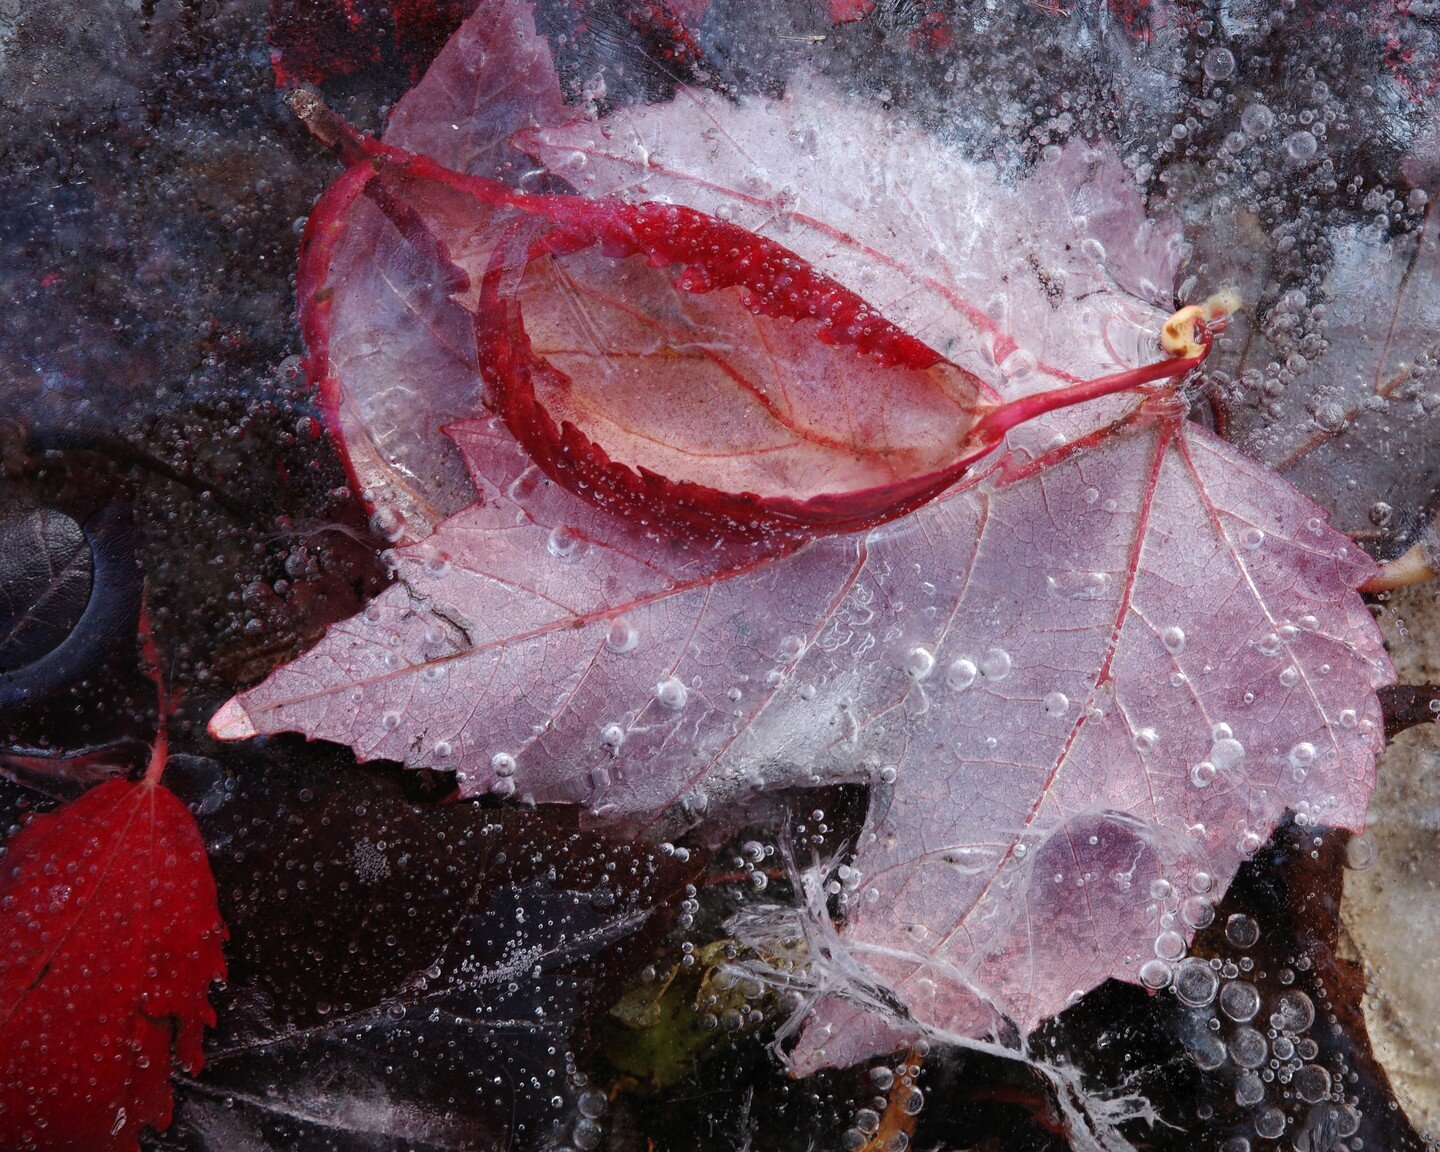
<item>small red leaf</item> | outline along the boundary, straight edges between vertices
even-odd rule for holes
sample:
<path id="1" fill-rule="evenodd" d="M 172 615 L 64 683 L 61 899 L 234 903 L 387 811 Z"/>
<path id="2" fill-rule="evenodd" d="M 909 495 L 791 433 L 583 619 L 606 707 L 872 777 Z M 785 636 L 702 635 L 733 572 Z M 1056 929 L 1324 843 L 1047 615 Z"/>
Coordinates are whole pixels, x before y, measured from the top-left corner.
<path id="1" fill-rule="evenodd" d="M 193 1073 L 202 1066 L 202 1029 L 216 1020 L 206 994 L 211 982 L 225 976 L 220 944 L 225 936 L 202 840 L 189 810 L 166 787 L 112 779 L 54 813 L 38 816 L 9 840 L 0 872 L 0 1072 L 0 1145 L 10 1148 L 137 1150 L 142 1127 L 166 1128 L 172 1116 L 171 1063 Z"/>

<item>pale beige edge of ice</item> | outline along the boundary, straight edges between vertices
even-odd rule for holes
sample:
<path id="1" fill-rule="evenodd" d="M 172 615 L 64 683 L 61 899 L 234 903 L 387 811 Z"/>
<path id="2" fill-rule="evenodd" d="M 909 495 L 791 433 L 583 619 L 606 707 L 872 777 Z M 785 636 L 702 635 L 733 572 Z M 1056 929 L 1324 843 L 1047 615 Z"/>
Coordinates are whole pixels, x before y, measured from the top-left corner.
<path id="1" fill-rule="evenodd" d="M 1402 1107 L 1416 1128 L 1432 1138 L 1440 1137 L 1440 722 L 1402 732 L 1379 760 L 1377 792 L 1372 797 L 1367 827 L 1377 852 L 1370 868 L 1347 871 L 1342 908 L 1342 949 L 1349 945 L 1363 962 L 1368 985 L 1363 1012 L 1375 1055 L 1386 1070 Z M 1440 586 L 1433 582 L 1394 593 L 1380 618 L 1401 683 L 1440 683 Z"/>

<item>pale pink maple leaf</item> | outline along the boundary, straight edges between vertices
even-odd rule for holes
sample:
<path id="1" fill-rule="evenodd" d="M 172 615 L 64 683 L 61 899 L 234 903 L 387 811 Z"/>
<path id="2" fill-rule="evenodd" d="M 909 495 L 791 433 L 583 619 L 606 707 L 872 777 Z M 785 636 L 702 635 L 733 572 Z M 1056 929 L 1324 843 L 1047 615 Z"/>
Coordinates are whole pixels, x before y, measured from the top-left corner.
<path id="1" fill-rule="evenodd" d="M 480 395 L 464 312 L 442 276 L 376 212 L 362 231 L 352 219 L 324 273 L 330 312 L 324 376 L 353 414 L 345 436 L 368 435 L 376 501 L 411 508 L 410 532 L 461 499 L 451 472 L 395 462 L 443 421 L 480 499 L 396 552 L 397 582 L 357 617 L 333 626 L 319 645 L 225 707 L 211 726 L 223 738 L 292 730 L 351 745 L 359 756 L 458 770 L 464 790 L 586 804 L 597 817 L 649 820 L 678 803 L 693 815 L 748 789 L 846 779 L 869 781 L 873 800 L 842 936 L 877 984 L 894 992 L 909 1017 L 898 1021 L 833 999 L 818 1009 L 793 1056 L 797 1070 L 852 1063 L 922 1030 L 983 1035 L 1005 1017 L 1027 1030 L 1109 976 L 1134 980 L 1144 962 L 1171 955 L 1288 809 L 1311 821 L 1360 828 L 1382 735 L 1375 688 L 1391 678 L 1377 629 L 1355 591 L 1375 566 L 1284 481 L 1184 419 L 1180 402 L 1109 399 L 1018 428 L 995 466 L 900 520 L 863 534 L 827 536 L 786 554 L 687 541 L 602 510 L 544 478 L 497 419 L 457 412 Z M 783 100 L 730 103 L 686 90 L 671 104 L 534 132 L 524 143 L 582 190 L 668 198 L 774 237 L 995 389 L 1011 395 L 1140 363 L 1165 313 L 1181 247 L 1175 229 L 1152 225 L 1114 160 L 1075 145 L 1023 178 L 1008 179 L 812 81 L 798 81 Z M 454 87 L 457 73 L 438 64 L 421 86 Z M 1179 896 L 1149 895 L 1162 878 Z M 506 66 L 492 43 L 487 67 Z"/>

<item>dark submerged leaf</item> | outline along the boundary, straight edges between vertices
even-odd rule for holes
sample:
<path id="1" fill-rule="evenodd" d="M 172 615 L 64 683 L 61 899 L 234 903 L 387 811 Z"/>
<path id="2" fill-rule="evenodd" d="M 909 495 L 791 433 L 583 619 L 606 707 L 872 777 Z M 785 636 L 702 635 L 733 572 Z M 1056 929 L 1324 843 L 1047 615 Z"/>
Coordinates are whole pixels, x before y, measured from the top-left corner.
<path id="1" fill-rule="evenodd" d="M 175 758 L 172 777 L 200 814 L 231 935 L 229 983 L 219 1002 L 221 1024 L 210 1040 L 205 1074 L 182 1087 L 177 1123 L 166 1147 L 228 1149 L 243 1136 L 263 1147 L 475 1148 L 543 1138 L 585 1120 L 577 1102 L 589 1091 L 575 1076 L 590 1017 L 609 1004 L 675 917 L 702 860 L 684 864 L 642 844 L 628 844 L 579 830 L 563 811 L 495 811 L 468 803 L 415 804 L 406 799 L 394 770 L 361 769 L 328 751 L 279 743 L 226 769 L 203 758 Z"/>

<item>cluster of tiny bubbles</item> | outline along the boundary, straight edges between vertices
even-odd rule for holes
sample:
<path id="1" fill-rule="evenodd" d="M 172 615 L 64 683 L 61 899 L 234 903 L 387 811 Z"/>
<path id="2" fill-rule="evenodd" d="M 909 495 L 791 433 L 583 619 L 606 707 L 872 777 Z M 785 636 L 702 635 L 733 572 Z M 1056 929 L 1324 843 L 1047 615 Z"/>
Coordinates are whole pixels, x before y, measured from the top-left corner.
<path id="1" fill-rule="evenodd" d="M 741 843 L 738 854 L 734 858 L 734 865 L 744 876 L 749 885 L 756 891 L 762 891 L 768 886 L 769 878 L 767 871 L 762 867 L 766 861 L 774 857 L 776 853 L 775 847 L 752 839 Z"/>
<path id="2" fill-rule="evenodd" d="M 1250 956 L 1240 955 L 1237 961 L 1219 958 L 1186 960 L 1176 972 L 1175 995 L 1194 1012 L 1201 1027 L 1187 1042 L 1195 1064 L 1211 1072 L 1230 1062 L 1235 1069 L 1233 1092 L 1237 1105 L 1251 1110 L 1250 1121 L 1256 1139 L 1279 1140 L 1290 1125 L 1290 1116 L 1271 1099 L 1272 1086 L 1279 1084 L 1282 1099 L 1309 1107 L 1309 1125 L 1319 1125 L 1346 1139 L 1358 1130 L 1359 1118 L 1353 1107 L 1336 1101 L 1333 1074 L 1316 1062 L 1320 1046 L 1307 1034 L 1317 1019 L 1316 1005 L 1308 994 L 1295 986 L 1295 969 L 1284 967 L 1276 975 L 1283 988 L 1265 1011 L 1260 990 L 1245 976 L 1255 969 Z M 1228 917 L 1224 930 L 1225 942 L 1238 953 L 1245 953 L 1260 941 L 1260 927 L 1252 917 L 1239 912 Z M 1250 1149 L 1249 1138 L 1234 1137 L 1221 1149 Z M 1302 955 L 1293 962 L 1296 969 L 1309 969 L 1309 958 Z"/>
<path id="3" fill-rule="evenodd" d="M 680 904 L 676 923 L 679 930 L 686 930 L 693 926 L 695 917 L 700 908 L 697 889 L 694 885 L 688 883 L 685 887 L 685 895 Z M 673 855 L 681 861 L 688 860 L 689 854 L 688 849 L 667 843 L 661 845 L 662 852 Z"/>
<path id="4" fill-rule="evenodd" d="M 702 980 L 701 991 L 694 1008 L 701 1014 L 700 1027 L 706 1031 L 721 1031 L 731 1034 L 758 1027 L 765 1019 L 765 1008 L 772 995 L 764 982 L 734 962 L 741 956 L 741 947 L 733 942 L 725 943 L 719 958 L 707 961 L 713 965 Z M 693 967 L 699 963 L 693 945 L 682 945 L 682 967 Z"/>
<path id="5" fill-rule="evenodd" d="M 875 1093 L 855 1113 L 852 1125 L 842 1136 L 841 1145 L 847 1152 L 856 1152 L 865 1147 L 878 1148 L 885 1152 L 904 1152 L 910 1145 L 909 1136 L 901 1130 L 888 1133 L 883 1144 L 876 1143 L 884 1118 L 894 1101 L 903 1115 L 912 1118 L 919 1115 L 924 1105 L 924 1093 L 916 1086 L 921 1064 L 904 1060 L 897 1065 L 884 1064 L 870 1068 L 868 1078 Z"/>

